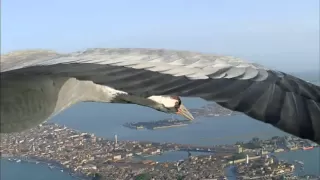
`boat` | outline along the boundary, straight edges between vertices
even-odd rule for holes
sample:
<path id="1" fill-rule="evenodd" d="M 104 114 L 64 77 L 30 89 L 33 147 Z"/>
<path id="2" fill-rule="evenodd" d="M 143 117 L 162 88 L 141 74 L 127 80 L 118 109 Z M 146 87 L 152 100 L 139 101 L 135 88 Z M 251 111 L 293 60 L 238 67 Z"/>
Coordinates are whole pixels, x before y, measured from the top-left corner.
<path id="1" fill-rule="evenodd" d="M 303 150 L 310 150 L 314 148 L 313 146 L 309 146 L 307 147 L 303 147 Z"/>
<path id="2" fill-rule="evenodd" d="M 144 126 L 140 125 L 142 126 L 136 126 L 136 129 L 144 129 Z"/>

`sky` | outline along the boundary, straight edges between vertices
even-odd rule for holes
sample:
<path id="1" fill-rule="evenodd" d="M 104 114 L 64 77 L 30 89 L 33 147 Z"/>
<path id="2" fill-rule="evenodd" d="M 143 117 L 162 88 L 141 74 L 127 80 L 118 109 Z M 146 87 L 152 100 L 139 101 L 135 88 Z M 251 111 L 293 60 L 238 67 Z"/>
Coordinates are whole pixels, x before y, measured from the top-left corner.
<path id="1" fill-rule="evenodd" d="M 320 71 L 319 62 L 319 0 L 231 0 L 163 0 L 159 1 L 141 0 L 55 0 L 51 1 L 37 0 L 2 0 L 1 9 L 1 54 L 16 50 L 40 48 L 41 49 L 50 49 L 62 52 L 69 52 L 98 47 L 102 48 L 127 47 L 176 49 L 235 56 L 273 68 L 285 71 Z"/>

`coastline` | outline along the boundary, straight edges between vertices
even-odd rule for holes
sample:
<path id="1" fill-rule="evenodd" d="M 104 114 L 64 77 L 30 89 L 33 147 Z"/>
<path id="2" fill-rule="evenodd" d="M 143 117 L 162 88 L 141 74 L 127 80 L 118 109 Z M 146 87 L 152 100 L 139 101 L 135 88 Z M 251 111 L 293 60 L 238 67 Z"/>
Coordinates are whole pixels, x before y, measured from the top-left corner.
<path id="1" fill-rule="evenodd" d="M 175 124 L 171 125 L 163 126 L 153 127 L 152 130 L 161 129 L 171 128 L 176 127 L 186 126 L 189 124 Z"/>

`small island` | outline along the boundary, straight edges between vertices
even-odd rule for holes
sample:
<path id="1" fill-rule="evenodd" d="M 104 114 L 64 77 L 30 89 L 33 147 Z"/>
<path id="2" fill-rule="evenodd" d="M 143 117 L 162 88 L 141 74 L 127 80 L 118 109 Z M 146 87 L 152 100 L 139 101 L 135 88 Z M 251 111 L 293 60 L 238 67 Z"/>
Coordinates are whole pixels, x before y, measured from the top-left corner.
<path id="1" fill-rule="evenodd" d="M 191 123 L 189 120 L 182 120 L 170 119 L 166 119 L 164 120 L 155 121 L 149 122 L 135 122 L 125 123 L 123 126 L 127 127 L 131 129 L 146 129 L 153 130 L 166 128 L 175 127 L 185 126 Z"/>

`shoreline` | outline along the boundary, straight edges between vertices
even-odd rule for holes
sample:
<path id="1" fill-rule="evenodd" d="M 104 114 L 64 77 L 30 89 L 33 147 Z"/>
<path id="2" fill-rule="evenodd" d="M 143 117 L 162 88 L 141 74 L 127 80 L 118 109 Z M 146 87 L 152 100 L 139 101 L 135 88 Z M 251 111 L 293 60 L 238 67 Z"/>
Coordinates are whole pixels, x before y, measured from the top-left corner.
<path id="1" fill-rule="evenodd" d="M 54 170 L 58 170 L 62 173 L 68 174 L 70 176 L 80 180 L 91 180 L 91 178 L 83 173 L 79 172 L 76 172 L 71 169 L 64 166 L 60 163 L 56 161 L 43 158 L 36 157 L 22 156 L 17 156 L 5 154 L 2 154 L 0 157 L 1 160 L 3 160 L 7 161 L 11 163 L 25 163 L 41 165 L 46 165 L 51 170 L 56 169 Z"/>

